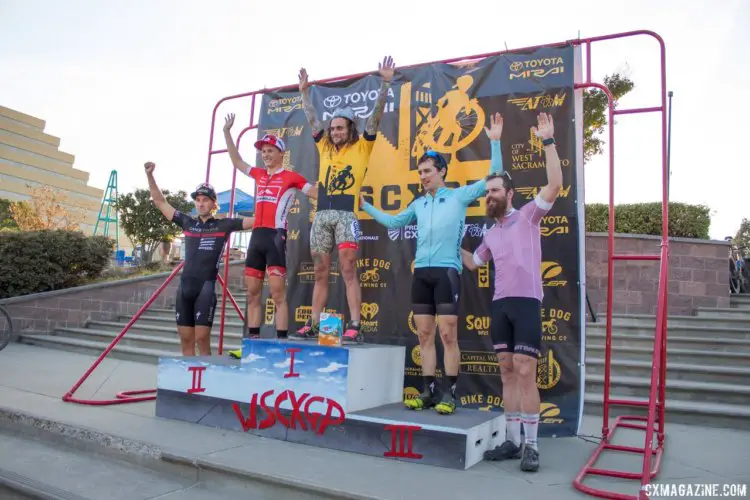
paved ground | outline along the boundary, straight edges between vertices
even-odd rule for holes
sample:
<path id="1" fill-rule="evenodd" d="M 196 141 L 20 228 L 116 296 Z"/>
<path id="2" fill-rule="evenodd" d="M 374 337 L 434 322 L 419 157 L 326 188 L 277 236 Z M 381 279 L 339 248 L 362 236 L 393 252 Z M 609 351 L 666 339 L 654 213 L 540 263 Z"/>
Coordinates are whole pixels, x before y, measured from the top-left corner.
<path id="1" fill-rule="evenodd" d="M 97 442 L 105 446 L 147 456 L 157 456 L 162 451 L 189 462 L 199 461 L 204 467 L 231 470 L 255 479 L 321 489 L 320 497 L 330 497 L 335 490 L 356 498 L 409 499 L 424 498 L 588 498 L 573 488 L 571 482 L 594 449 L 601 426 L 601 417 L 585 416 L 581 437 L 540 440 L 542 468 L 537 474 L 522 474 L 517 463 L 481 463 L 464 472 L 410 464 L 261 438 L 245 434 L 154 418 L 154 402 L 98 407 L 65 403 L 60 399 L 93 361 L 94 357 L 35 347 L 13 344 L 0 353 L 0 423 L 44 429 L 53 433 Z M 668 424 L 667 450 L 657 483 L 750 483 L 750 432 Z M 75 475 L 76 453 L 58 444 L 37 450 L 6 434 L 0 443 L 0 468 L 33 477 L 43 463 L 52 471 L 47 479 L 85 498 L 104 498 L 91 495 L 91 483 L 110 492 L 105 498 L 187 498 L 167 495 L 195 485 L 194 478 L 177 478 L 141 469 L 127 473 L 142 473 L 140 489 L 129 487 L 104 473 Z M 108 399 L 121 390 L 149 389 L 155 386 L 156 366 L 106 359 L 75 395 L 83 398 Z M 637 455 L 605 454 L 597 466 L 639 472 Z M 633 481 L 591 478 L 588 484 L 635 495 L 639 486 Z M 642 446 L 642 432 L 624 431 L 615 438 L 615 443 Z M 15 456 L 14 451 L 27 447 L 28 456 Z M 62 462 L 71 464 L 68 470 L 52 467 Z"/>

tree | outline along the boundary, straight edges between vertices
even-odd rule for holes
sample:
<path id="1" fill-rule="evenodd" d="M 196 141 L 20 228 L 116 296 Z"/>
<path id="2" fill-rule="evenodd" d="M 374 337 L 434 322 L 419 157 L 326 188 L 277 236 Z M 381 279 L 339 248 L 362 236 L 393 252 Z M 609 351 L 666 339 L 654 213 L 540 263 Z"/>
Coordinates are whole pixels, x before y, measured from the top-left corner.
<path id="1" fill-rule="evenodd" d="M 30 190 L 30 200 L 11 203 L 10 210 L 17 227 L 22 231 L 32 231 L 50 229 L 60 229 L 74 231 L 79 229 L 79 224 L 85 220 L 85 215 L 82 210 L 66 208 L 67 198 L 63 193 L 48 186 L 33 188 L 27 185 Z"/>
<path id="2" fill-rule="evenodd" d="M 121 227 L 132 242 L 142 247 L 142 262 L 147 263 L 151 262 L 153 253 L 162 242 L 171 240 L 181 233 L 182 229 L 172 222 L 167 220 L 151 201 L 150 192 L 146 189 L 139 189 L 134 192 L 119 197 L 116 203 L 116 207 L 119 213 Z M 187 199 L 187 193 L 180 191 L 174 194 L 166 190 L 161 190 L 167 201 L 174 209 L 187 213 L 193 209 L 193 203 Z"/>
<path id="3" fill-rule="evenodd" d="M 604 132 L 604 128 L 608 123 L 608 99 L 604 92 L 598 89 L 584 90 L 583 104 L 584 126 L 584 158 L 587 163 L 592 157 L 603 153 L 603 146 L 605 142 L 598 136 Z M 634 83 L 626 76 L 615 73 L 610 76 L 604 76 L 604 84 L 610 91 L 615 101 L 615 107 L 619 99 L 634 88 Z"/>
<path id="4" fill-rule="evenodd" d="M 750 257 L 750 219 L 743 218 L 742 222 L 738 230 L 733 239 L 732 244 L 738 247 L 743 256 Z"/>
<path id="5" fill-rule="evenodd" d="M 0 199 L 0 231 L 9 231 L 18 230 L 18 226 L 13 217 L 11 210 L 12 202 L 9 200 L 4 199 Z"/>

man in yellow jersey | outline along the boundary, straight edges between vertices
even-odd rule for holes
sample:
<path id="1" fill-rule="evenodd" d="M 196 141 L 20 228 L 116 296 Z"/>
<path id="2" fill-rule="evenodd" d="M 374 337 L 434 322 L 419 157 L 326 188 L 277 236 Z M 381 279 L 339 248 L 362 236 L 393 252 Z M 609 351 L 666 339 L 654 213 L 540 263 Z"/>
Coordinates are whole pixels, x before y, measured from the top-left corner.
<path id="1" fill-rule="evenodd" d="M 386 98 L 395 67 L 392 57 L 387 56 L 379 66 L 379 74 L 383 79 L 373 111 L 361 136 L 358 130 L 353 111 L 348 108 L 338 109 L 334 112 L 327 130 L 322 126 L 309 96 L 307 71 L 302 67 L 299 76 L 299 84 L 304 110 L 312 129 L 313 137 L 320 155 L 319 180 L 317 207 L 310 234 L 311 253 L 314 263 L 315 281 L 313 293 L 311 319 L 296 333 L 299 338 L 317 338 L 319 317 L 325 306 L 328 294 L 328 282 L 334 245 L 338 246 L 339 270 L 345 282 L 347 300 L 351 317 L 342 337 L 344 341 L 362 342 L 363 338 L 360 332 L 361 291 L 356 269 L 359 233 L 359 223 L 355 212 L 360 188 L 364 180 Z"/>

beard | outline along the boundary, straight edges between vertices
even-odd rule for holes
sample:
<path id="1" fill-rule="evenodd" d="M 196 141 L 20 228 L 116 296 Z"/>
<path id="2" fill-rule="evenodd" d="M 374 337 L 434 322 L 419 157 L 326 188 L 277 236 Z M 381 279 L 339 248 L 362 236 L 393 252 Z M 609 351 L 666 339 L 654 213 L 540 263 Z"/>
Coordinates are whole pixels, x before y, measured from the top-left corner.
<path id="1" fill-rule="evenodd" d="M 504 197 L 500 200 L 496 199 L 492 199 L 486 203 L 486 213 L 489 218 L 495 219 L 503 217 L 507 210 L 508 205 L 508 201 L 507 197 Z"/>

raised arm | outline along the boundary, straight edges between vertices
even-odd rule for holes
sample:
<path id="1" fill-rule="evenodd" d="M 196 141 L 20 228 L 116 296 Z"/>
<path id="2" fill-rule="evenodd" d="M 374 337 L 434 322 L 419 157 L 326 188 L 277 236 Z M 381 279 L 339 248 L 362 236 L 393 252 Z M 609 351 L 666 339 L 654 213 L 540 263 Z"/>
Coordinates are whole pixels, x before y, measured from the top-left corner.
<path id="1" fill-rule="evenodd" d="M 561 189 L 563 180 L 561 165 L 554 140 L 554 127 L 552 115 L 541 113 L 538 117 L 538 126 L 533 128 L 533 132 L 543 141 L 545 154 L 547 179 L 547 184 L 539 191 L 539 197 L 546 202 L 550 204 L 554 203 Z"/>
<path id="2" fill-rule="evenodd" d="M 500 174 L 504 173 L 501 144 L 501 139 L 503 128 L 503 118 L 500 113 L 496 113 L 490 116 L 491 120 L 491 124 L 490 128 L 485 127 L 485 131 L 491 143 L 491 157 L 489 174 Z M 479 197 L 485 194 L 486 190 L 486 180 L 483 179 L 458 189 L 457 193 L 465 204 L 469 204 Z"/>
<path id="3" fill-rule="evenodd" d="M 299 75 L 299 90 L 301 94 L 303 107 L 306 116 L 311 127 L 313 136 L 317 136 L 323 130 L 323 126 L 319 120 L 318 120 L 316 111 L 309 96 L 309 92 L 308 75 L 305 68 L 301 68 Z"/>
<path id="4" fill-rule="evenodd" d="M 377 209 L 365 201 L 364 197 L 360 192 L 360 205 L 362 209 L 376 220 L 380 224 L 390 229 L 393 229 L 405 226 L 411 222 L 415 217 L 414 204 L 410 204 L 405 210 L 395 215 L 387 214 Z"/>
<path id="5" fill-rule="evenodd" d="M 231 133 L 231 129 L 234 123 L 235 115 L 231 113 L 226 116 L 223 130 L 228 152 L 233 165 L 237 169 L 248 176 L 252 166 L 243 161 L 233 140 Z"/>
<path id="6" fill-rule="evenodd" d="M 365 128 L 365 132 L 371 137 L 376 135 L 383 112 L 389 87 L 394 74 L 395 65 L 391 56 L 387 56 L 379 66 L 379 71 L 382 81 L 378 97 L 375 104 L 374 110 L 367 122 Z"/>
<path id="7" fill-rule="evenodd" d="M 153 174 L 156 165 L 152 162 L 148 162 L 144 165 L 148 181 L 151 197 L 155 205 L 169 221 L 172 221 L 176 210 L 169 204 L 161 191 L 156 184 Z"/>

